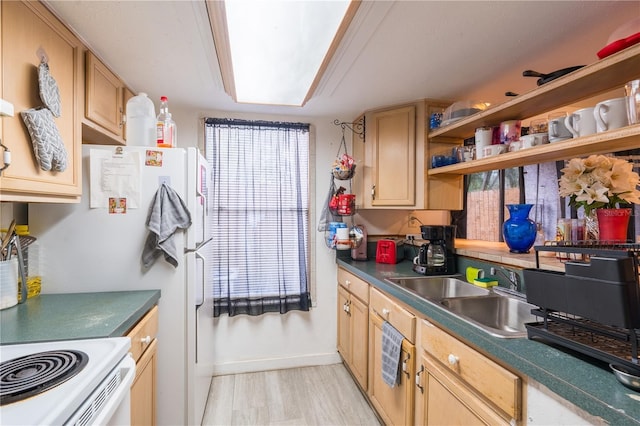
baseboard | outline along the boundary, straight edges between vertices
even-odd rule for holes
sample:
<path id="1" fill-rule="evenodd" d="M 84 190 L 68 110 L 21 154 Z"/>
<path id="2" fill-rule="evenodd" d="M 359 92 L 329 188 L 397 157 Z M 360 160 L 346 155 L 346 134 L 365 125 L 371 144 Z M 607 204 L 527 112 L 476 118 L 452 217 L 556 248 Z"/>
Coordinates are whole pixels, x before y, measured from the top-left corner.
<path id="1" fill-rule="evenodd" d="M 232 374 L 237 374 L 273 370 L 303 367 L 341 363 L 342 360 L 336 351 L 335 353 L 320 354 L 283 358 L 275 358 L 235 362 L 219 364 L 205 365 L 198 364 L 197 369 L 197 374 L 209 374 L 213 376 Z"/>

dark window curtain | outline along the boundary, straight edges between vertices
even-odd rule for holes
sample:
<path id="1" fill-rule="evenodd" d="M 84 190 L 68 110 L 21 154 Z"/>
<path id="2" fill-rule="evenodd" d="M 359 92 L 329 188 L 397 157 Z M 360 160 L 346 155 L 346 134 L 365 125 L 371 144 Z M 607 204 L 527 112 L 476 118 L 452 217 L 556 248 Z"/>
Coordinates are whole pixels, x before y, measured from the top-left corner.
<path id="1" fill-rule="evenodd" d="M 207 157 L 212 167 L 212 195 L 209 207 L 213 233 L 213 251 L 211 260 L 215 317 L 225 314 L 232 316 L 241 314 L 258 315 L 268 312 L 285 313 L 292 310 L 308 311 L 311 305 L 309 286 L 309 124 L 263 122 L 209 118 L 205 120 L 206 145 Z"/>

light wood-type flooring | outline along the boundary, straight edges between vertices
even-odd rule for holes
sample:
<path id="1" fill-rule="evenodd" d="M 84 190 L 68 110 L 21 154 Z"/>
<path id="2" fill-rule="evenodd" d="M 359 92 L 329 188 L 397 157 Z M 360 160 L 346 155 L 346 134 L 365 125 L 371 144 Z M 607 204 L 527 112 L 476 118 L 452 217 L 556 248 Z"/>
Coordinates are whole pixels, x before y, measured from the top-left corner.
<path id="1" fill-rule="evenodd" d="M 213 377 L 202 425 L 293 425 L 297 426 L 312 425 L 372 425 L 376 426 L 381 424 L 343 364 L 327 365 Z"/>

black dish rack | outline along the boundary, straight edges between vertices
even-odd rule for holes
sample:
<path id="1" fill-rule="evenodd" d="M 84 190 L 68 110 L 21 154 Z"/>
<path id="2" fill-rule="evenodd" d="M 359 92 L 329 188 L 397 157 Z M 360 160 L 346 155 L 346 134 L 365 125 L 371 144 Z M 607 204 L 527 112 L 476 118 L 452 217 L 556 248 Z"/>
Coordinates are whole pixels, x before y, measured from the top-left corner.
<path id="1" fill-rule="evenodd" d="M 527 289 L 527 301 L 538 306 L 532 313 L 543 320 L 525 324 L 530 339 L 549 342 L 609 363 L 624 365 L 639 372 L 640 330 L 640 244 L 628 243 L 609 243 L 598 241 L 582 241 L 578 242 L 555 242 L 542 246 L 536 246 L 536 267 L 523 270 Z M 540 252 L 553 252 L 557 258 L 565 262 L 565 273 L 540 269 Z"/>

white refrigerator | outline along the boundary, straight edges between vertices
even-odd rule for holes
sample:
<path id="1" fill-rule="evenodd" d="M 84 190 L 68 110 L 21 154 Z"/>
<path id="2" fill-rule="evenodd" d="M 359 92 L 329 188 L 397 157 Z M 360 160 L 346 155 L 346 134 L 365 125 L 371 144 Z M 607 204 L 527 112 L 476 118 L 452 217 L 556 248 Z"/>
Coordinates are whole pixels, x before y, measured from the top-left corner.
<path id="1" fill-rule="evenodd" d="M 206 160 L 196 148 L 176 149 L 83 145 L 83 195 L 80 204 L 29 204 L 30 233 L 39 239 L 42 249 L 42 293 L 62 293 L 160 289 L 157 370 L 157 423 L 167 425 L 200 424 L 204 410 L 211 378 L 210 371 L 212 352 L 212 302 L 204 290 L 209 274 L 206 259 L 211 246 L 207 204 L 210 187 L 210 169 Z M 154 196 L 163 182 L 176 192 L 185 203 L 191 215 L 192 224 L 185 230 L 178 230 L 173 237 L 179 264 L 175 267 L 160 256 L 148 270 L 142 267 L 141 255 L 149 232 L 145 225 L 150 205 Z M 100 319 L 78 318 L 83 321 Z"/>

